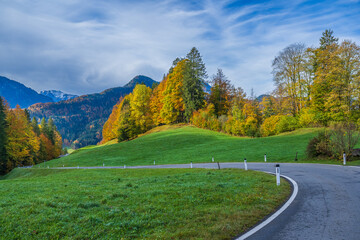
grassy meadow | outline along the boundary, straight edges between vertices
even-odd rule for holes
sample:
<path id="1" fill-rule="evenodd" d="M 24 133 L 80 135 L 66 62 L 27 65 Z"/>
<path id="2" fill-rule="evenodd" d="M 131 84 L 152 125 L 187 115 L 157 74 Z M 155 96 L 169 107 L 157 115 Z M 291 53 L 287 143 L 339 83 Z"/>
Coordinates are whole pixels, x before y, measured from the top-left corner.
<path id="1" fill-rule="evenodd" d="M 306 156 L 305 151 L 309 140 L 317 134 L 318 129 L 300 129 L 293 132 L 282 134 L 275 136 L 260 138 L 236 137 L 231 136 L 217 132 L 197 128 L 190 126 L 164 126 L 153 130 L 148 133 L 134 140 L 115 144 L 112 142 L 105 145 L 87 147 L 76 151 L 68 156 L 63 158 L 47 162 L 45 166 L 55 167 L 86 166 L 104 166 L 141 165 L 152 165 L 155 159 L 156 164 L 176 164 L 194 162 L 192 163 L 209 162 L 214 157 L 215 161 L 226 162 L 233 162 L 242 161 L 245 157 L 249 162 L 258 161 L 264 161 L 264 154 L 266 153 L 268 162 L 294 162 L 297 151 L 299 162 L 306 162 Z M 37 166 L 44 167 L 44 163 Z"/>
<path id="2" fill-rule="evenodd" d="M 276 186 L 274 176 L 262 173 L 237 169 L 212 170 L 200 169 L 105 169 L 87 170 L 15 169 L 0 182 L 0 225 L 1 239 L 143 239 L 231 239 L 249 228 L 271 212 L 287 199 L 291 190 L 290 184 L 283 179 L 280 187 Z"/>

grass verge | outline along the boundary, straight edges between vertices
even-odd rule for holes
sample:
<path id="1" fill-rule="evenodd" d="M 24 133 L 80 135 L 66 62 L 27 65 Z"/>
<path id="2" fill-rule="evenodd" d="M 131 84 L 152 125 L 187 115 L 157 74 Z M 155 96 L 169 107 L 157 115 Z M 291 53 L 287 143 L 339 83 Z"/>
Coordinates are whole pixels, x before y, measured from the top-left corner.
<path id="1" fill-rule="evenodd" d="M 134 239 L 230 239 L 244 231 L 272 212 L 288 198 L 292 189 L 287 181 L 283 180 L 280 187 L 276 186 L 274 176 L 263 173 L 233 169 L 216 170 L 196 169 L 157 169 L 153 170 L 139 169 L 63 170 L 32 169 L 16 169 L 0 181 L 0 230 L 2 238 L 7 239 Z"/>

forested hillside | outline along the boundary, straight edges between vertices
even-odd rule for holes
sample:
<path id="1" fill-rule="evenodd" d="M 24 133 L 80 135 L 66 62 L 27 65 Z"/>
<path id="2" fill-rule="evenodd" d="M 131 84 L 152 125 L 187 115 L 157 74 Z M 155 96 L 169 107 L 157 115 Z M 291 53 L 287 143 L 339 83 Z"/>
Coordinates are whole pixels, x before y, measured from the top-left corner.
<path id="1" fill-rule="evenodd" d="M 112 88 L 96 94 L 85 95 L 72 99 L 55 103 L 36 104 L 29 107 L 30 115 L 38 119 L 45 118 L 47 119 L 51 117 L 53 120 L 63 138 L 65 145 L 71 145 L 76 148 L 98 143 L 101 139 L 101 132 L 103 125 L 109 116 L 114 105 L 118 102 L 120 97 L 130 93 L 136 83 L 144 83 L 150 87 L 156 82 L 148 77 L 142 76 L 137 76 L 131 81 L 129 87 L 122 87 Z"/>
<path id="2" fill-rule="evenodd" d="M 143 85 L 138 85 L 133 92 L 125 97 L 114 107 L 113 111 L 103 129 L 103 143 L 117 137 L 120 141 L 134 138 L 140 134 L 158 125 L 184 122 L 191 123 L 199 127 L 227 133 L 233 135 L 254 137 L 269 136 L 303 127 L 340 125 L 344 128 L 353 129 L 360 125 L 360 47 L 355 43 L 349 40 L 345 40 L 340 43 L 331 30 L 326 30 L 320 39 L 319 47 L 308 48 L 303 44 L 292 44 L 279 52 L 272 63 L 275 89 L 271 95 L 264 95 L 258 98 L 252 94 L 248 98 L 242 88 L 235 88 L 220 68 L 210 79 L 212 87 L 210 94 L 206 93 L 202 87 L 207 77 L 205 66 L 198 51 L 195 47 L 187 54 L 186 58 L 177 58 L 161 83 L 153 90 Z"/>
<path id="3" fill-rule="evenodd" d="M 62 146 L 62 139 L 51 118 L 47 121 L 43 118 L 40 125 L 35 119 L 30 120 L 29 114 L 27 110 L 22 110 L 18 105 L 15 109 L 11 109 L 4 101 L 2 97 L 0 97 L 0 175 L 4 174 L 16 167 L 33 165 L 38 163 L 56 158 L 61 154 Z"/>

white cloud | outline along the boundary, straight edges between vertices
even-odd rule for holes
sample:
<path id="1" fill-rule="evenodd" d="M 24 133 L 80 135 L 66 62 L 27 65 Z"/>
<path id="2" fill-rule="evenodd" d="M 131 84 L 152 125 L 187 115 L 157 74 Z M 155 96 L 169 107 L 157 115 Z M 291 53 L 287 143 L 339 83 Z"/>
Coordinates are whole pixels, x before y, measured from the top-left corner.
<path id="1" fill-rule="evenodd" d="M 327 28 L 333 28 L 336 35 L 358 41 L 360 33 L 359 26 L 355 24 L 360 11 L 358 6 L 342 13 L 344 3 L 332 4 L 309 4 L 300 1 L 288 3 L 271 2 L 244 5 L 238 4 L 234 1 L 198 1 L 191 4 L 186 1 L 121 1 L 88 1 L 84 0 L 55 2 L 46 0 L 34 2 L 30 1 L 16 1 L 2 2 L 0 12 L 0 74 L 10 77 L 38 90 L 56 89 L 79 94 L 102 91 L 107 88 L 121 86 L 136 75 L 141 74 L 160 80 L 171 64 L 174 57 L 185 56 L 192 46 L 198 47 L 204 58 L 210 76 L 219 68 L 223 68 L 224 72 L 236 86 L 242 86 L 248 93 L 252 87 L 258 95 L 272 90 L 271 61 L 280 50 L 293 42 L 303 42 L 309 45 L 316 45 L 322 31 Z M 236 5 L 229 9 L 228 4 Z"/>

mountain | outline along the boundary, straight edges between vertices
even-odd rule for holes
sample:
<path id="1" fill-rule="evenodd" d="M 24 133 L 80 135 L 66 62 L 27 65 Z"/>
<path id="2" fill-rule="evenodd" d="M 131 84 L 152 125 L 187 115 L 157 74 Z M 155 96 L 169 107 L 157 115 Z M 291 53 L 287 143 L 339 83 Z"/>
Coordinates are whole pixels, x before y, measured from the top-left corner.
<path id="1" fill-rule="evenodd" d="M 263 94 L 259 96 L 256 98 L 259 102 L 263 102 L 262 101 L 265 97 L 269 97 L 272 96 L 267 94 Z"/>
<path id="2" fill-rule="evenodd" d="M 203 88 L 204 92 L 206 92 L 208 94 L 212 93 L 211 92 L 211 86 L 207 83 L 206 82 L 203 84 Z"/>
<path id="3" fill-rule="evenodd" d="M 150 87 L 157 82 L 145 76 L 137 76 L 123 87 L 111 88 L 99 93 L 80 96 L 72 99 L 53 103 L 40 103 L 32 105 L 28 109 L 30 113 L 31 117 L 35 117 L 39 119 L 44 118 L 48 119 L 49 117 L 53 118 L 54 122 L 63 138 L 65 145 L 71 145 L 76 148 L 96 144 L 102 139 L 102 128 L 112 111 L 114 105 L 118 102 L 120 98 L 132 92 L 132 91 L 136 84 L 144 83 Z"/>
<path id="4" fill-rule="evenodd" d="M 58 102 L 60 101 L 72 99 L 79 96 L 71 94 L 68 94 L 58 90 L 44 90 L 46 91 L 42 91 L 39 93 L 45 96 L 50 97 L 54 102 Z"/>
<path id="5" fill-rule="evenodd" d="M 153 84 L 156 83 L 154 80 L 148 77 L 141 75 L 139 75 L 135 77 L 129 82 L 125 85 L 124 84 L 124 88 L 129 88 L 134 89 L 137 83 L 138 84 L 145 84 L 147 86 L 152 87 Z"/>
<path id="6" fill-rule="evenodd" d="M 22 108 L 26 108 L 33 104 L 38 103 L 42 103 L 53 102 L 53 101 L 50 97 L 42 95 L 36 92 L 35 90 L 31 89 L 20 83 L 2 76 L 0 76 L 0 96 L 4 97 L 9 104 L 11 108 L 15 108 L 17 104 Z"/>

